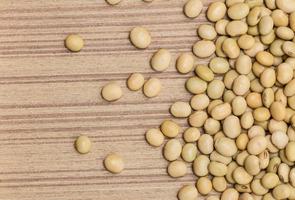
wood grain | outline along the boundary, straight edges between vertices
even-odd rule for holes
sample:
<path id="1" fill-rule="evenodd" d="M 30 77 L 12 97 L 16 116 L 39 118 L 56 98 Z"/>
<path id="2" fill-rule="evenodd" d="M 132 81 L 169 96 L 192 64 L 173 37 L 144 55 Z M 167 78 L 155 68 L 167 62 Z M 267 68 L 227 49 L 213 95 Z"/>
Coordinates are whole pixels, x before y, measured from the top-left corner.
<path id="1" fill-rule="evenodd" d="M 138 0 L 124 0 L 120 5 L 113 7 L 108 5 L 102 0 L 0 0 L 0 169 L 0 199 L 11 200 L 119 200 L 171 200 L 176 199 L 176 193 L 180 186 L 186 183 L 194 183 L 196 179 L 190 169 L 187 176 L 176 180 L 167 176 L 166 171 L 167 162 L 163 160 L 160 149 L 151 148 L 144 142 L 144 132 L 149 128 L 158 126 L 162 120 L 171 117 L 168 111 L 169 107 L 174 101 L 181 100 L 187 101 L 191 96 L 184 90 L 184 82 L 189 75 L 179 75 L 172 66 L 165 73 L 154 73 L 149 66 L 149 57 L 159 48 L 169 48 L 173 54 L 174 59 L 181 52 L 190 51 L 193 43 L 198 40 L 196 36 L 196 26 L 206 21 L 203 13 L 198 19 L 188 20 L 182 13 L 183 0 L 155 0 L 151 5 Z M 125 81 L 131 72 L 142 72 L 146 78 L 159 76 L 165 88 L 158 98 L 146 99 L 141 92 L 129 92 L 125 86 Z M 137 25 L 143 25 L 150 29 L 153 39 L 152 45 L 147 50 L 136 50 L 128 41 L 128 30 Z M 126 160 L 126 169 L 121 175 L 112 175 L 105 171 L 102 165 L 102 161 L 108 152 L 120 152 Z M 117 102 L 109 104 L 100 98 L 101 87 L 109 81 L 115 80 L 124 86 L 124 97 Z M 85 40 L 85 48 L 80 53 L 70 53 L 63 47 L 63 40 L 69 33 L 79 33 Z M 81 156 L 74 149 L 73 144 L 76 137 L 81 134 L 88 134 L 93 142 L 93 150 L 90 154 Z M 185 120 L 177 120 L 184 128 L 188 125 Z M 204 0 L 206 6 L 211 2 Z"/>

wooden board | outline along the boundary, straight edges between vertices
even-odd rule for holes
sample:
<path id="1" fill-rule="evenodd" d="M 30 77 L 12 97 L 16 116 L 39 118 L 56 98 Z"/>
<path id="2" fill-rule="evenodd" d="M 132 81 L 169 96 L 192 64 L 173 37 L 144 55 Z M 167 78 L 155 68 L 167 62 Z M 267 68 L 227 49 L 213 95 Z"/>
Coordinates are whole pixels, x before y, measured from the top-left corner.
<path id="1" fill-rule="evenodd" d="M 169 48 L 173 54 L 174 59 L 181 52 L 190 51 L 193 43 L 198 40 L 196 36 L 196 27 L 205 21 L 204 12 L 198 19 L 188 20 L 182 13 L 183 0 L 156 0 L 150 4 L 137 0 L 124 0 L 119 6 L 111 7 L 102 0 L 0 0 L 0 6 L 0 177 L 0 199 L 11 200 L 147 200 L 155 199 L 164 200 L 176 200 L 176 193 L 180 186 L 186 183 L 194 183 L 196 179 L 189 168 L 188 176 L 178 179 L 173 179 L 167 176 L 166 171 L 167 162 L 163 160 L 160 149 L 151 148 L 144 142 L 144 132 L 149 128 L 158 126 L 162 120 L 171 117 L 168 111 L 170 104 L 178 100 L 188 100 L 191 96 L 184 90 L 184 83 L 188 75 L 177 74 L 173 65 L 165 73 L 154 73 L 149 66 L 150 55 L 159 48 Z M 158 98 L 146 99 L 141 92 L 129 92 L 124 83 L 131 72 L 142 72 L 146 78 L 159 76 L 165 88 Z M 151 32 L 153 39 L 152 45 L 147 50 L 136 50 L 128 41 L 128 30 L 137 25 L 146 26 Z M 126 170 L 121 175 L 111 175 L 103 169 L 102 160 L 110 152 L 120 152 L 126 160 Z M 111 104 L 102 100 L 100 96 L 101 86 L 112 80 L 119 82 L 124 88 L 124 97 L 117 102 Z M 85 47 L 81 53 L 69 53 L 63 46 L 64 38 L 71 33 L 79 33 L 85 40 Z M 81 134 L 88 134 L 93 142 L 93 151 L 87 155 L 79 155 L 73 147 L 74 139 Z M 185 120 L 178 120 L 183 127 L 187 125 Z M 210 1 L 204 0 L 206 7 Z"/>

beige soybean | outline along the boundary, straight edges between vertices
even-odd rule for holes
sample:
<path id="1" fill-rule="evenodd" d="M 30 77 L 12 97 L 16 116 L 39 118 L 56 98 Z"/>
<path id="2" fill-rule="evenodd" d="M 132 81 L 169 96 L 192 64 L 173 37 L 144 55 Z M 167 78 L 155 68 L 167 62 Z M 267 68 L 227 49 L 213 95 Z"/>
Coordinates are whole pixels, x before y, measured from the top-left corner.
<path id="1" fill-rule="evenodd" d="M 200 176 L 204 176 L 208 175 L 209 171 L 208 170 L 208 166 L 210 162 L 210 160 L 207 156 L 203 155 L 198 155 L 194 161 L 193 166 L 193 170 L 195 174 L 195 175 Z"/>
<path id="2" fill-rule="evenodd" d="M 175 160 L 177 161 L 174 161 L 170 163 L 169 163 L 167 171 L 170 176 L 174 178 L 178 178 L 184 176 L 187 172 L 187 167 L 185 163 L 185 162 L 179 160 Z"/>
<path id="3" fill-rule="evenodd" d="M 276 80 L 276 77 L 275 70 L 271 68 L 266 68 L 268 69 L 265 69 L 262 73 L 260 77 L 260 81 L 262 85 L 263 86 L 267 88 L 267 87 L 271 87 L 275 84 Z"/>
<path id="4" fill-rule="evenodd" d="M 186 87 L 188 91 L 194 94 L 200 94 L 206 91 L 207 87 L 207 82 L 206 82 L 199 78 L 195 76 L 194 77 L 190 77 L 186 82 Z"/>
<path id="5" fill-rule="evenodd" d="M 162 145 L 164 141 L 164 136 L 162 132 L 158 129 L 156 129 L 152 128 L 147 131 L 145 136 L 147 141 L 151 146 L 158 147 Z"/>
<path id="6" fill-rule="evenodd" d="M 248 25 L 245 22 L 237 20 L 238 21 L 232 21 L 227 24 L 226 28 L 226 32 L 229 36 L 234 37 L 242 35 L 247 33 L 248 29 Z"/>
<path id="7" fill-rule="evenodd" d="M 207 10 L 207 17 L 209 21 L 214 22 L 215 22 L 223 18 L 226 14 L 227 9 L 225 4 L 222 2 L 215 2 L 210 4 Z"/>
<path id="8" fill-rule="evenodd" d="M 245 50 L 249 49 L 253 47 L 255 43 L 255 41 L 254 37 L 250 35 L 244 34 L 245 35 L 241 35 L 238 40 L 238 42 L 237 40 L 239 46 L 241 49 L 245 49 Z"/>
<path id="9" fill-rule="evenodd" d="M 244 113 L 241 117 L 240 124 L 241 122 L 241 127 L 245 129 L 249 129 L 254 123 L 254 118 L 252 112 L 248 111 Z"/>
<path id="10" fill-rule="evenodd" d="M 161 72 L 165 70 L 170 66 L 171 60 L 172 57 L 170 51 L 166 49 L 160 49 L 156 52 L 155 52 L 151 59 L 150 63 L 152 68 L 156 71 Z"/>
<path id="11" fill-rule="evenodd" d="M 226 35 L 226 27 L 229 22 L 230 21 L 226 19 L 222 19 L 218 21 L 215 23 L 215 31 L 220 35 Z"/>
<path id="12" fill-rule="evenodd" d="M 216 74 L 222 74 L 226 73 L 229 69 L 230 68 L 229 63 L 226 59 L 219 57 L 214 57 L 216 58 L 212 58 L 209 63 L 209 66 L 213 73 L 214 72 Z"/>
<path id="13" fill-rule="evenodd" d="M 136 47 L 140 49 L 144 49 L 148 47 L 150 45 L 151 41 L 151 36 L 149 32 L 146 28 L 142 27 L 135 27 L 130 31 L 130 35 L 129 35 L 131 43 Z"/>
<path id="14" fill-rule="evenodd" d="M 233 172 L 233 178 L 236 182 L 237 183 L 243 185 L 249 184 L 252 180 L 253 178 L 254 177 L 247 173 L 247 171 L 242 167 L 237 167 Z"/>
<path id="15" fill-rule="evenodd" d="M 291 0 L 277 0 L 276 3 L 277 7 L 283 11 L 287 13 L 291 13 L 295 11 L 295 2 Z"/>
<path id="16" fill-rule="evenodd" d="M 295 142 L 293 141 L 290 142 L 286 145 L 285 154 L 288 160 L 292 162 L 294 162 L 295 160 Z"/>
<path id="17" fill-rule="evenodd" d="M 203 80 L 208 82 L 213 80 L 214 78 L 214 74 L 210 68 L 208 66 L 204 65 L 197 65 L 195 71 L 196 75 Z"/>
<path id="18" fill-rule="evenodd" d="M 180 118 L 188 117 L 191 114 L 192 110 L 190 104 L 186 102 L 184 102 L 178 101 L 180 102 L 176 102 L 171 105 L 170 110 L 171 114 L 175 117 Z"/>
<path id="19" fill-rule="evenodd" d="M 237 3 L 233 5 L 228 8 L 227 13 L 230 18 L 234 20 L 239 20 L 245 18 L 249 13 L 249 6 L 245 3 Z"/>
<path id="20" fill-rule="evenodd" d="M 295 12 L 291 13 L 289 17 L 290 19 L 290 27 L 294 32 L 295 30 Z"/>
<path id="21" fill-rule="evenodd" d="M 65 40 L 65 45 L 67 49 L 73 52 L 79 52 L 84 46 L 84 42 L 83 38 L 79 35 L 75 34 L 70 34 L 72 35 L 68 35 Z"/>
<path id="22" fill-rule="evenodd" d="M 264 187 L 268 189 L 271 189 L 277 186 L 280 182 L 278 175 L 272 172 L 268 172 L 270 173 L 267 173 L 262 177 L 261 182 L 263 186 Z"/>
<path id="23" fill-rule="evenodd" d="M 209 154 L 214 150 L 214 146 L 213 144 L 214 142 L 212 136 L 211 136 L 208 134 L 202 134 L 198 140 L 197 143 L 199 151 L 204 154 Z"/>
<path id="24" fill-rule="evenodd" d="M 295 130 L 290 126 L 289 126 L 287 131 L 287 135 L 288 135 L 290 141 L 295 141 Z"/>
<path id="25" fill-rule="evenodd" d="M 261 19 L 262 15 L 261 17 L 262 10 L 261 7 L 253 7 L 255 8 L 251 9 L 247 17 L 247 22 L 249 26 L 254 26 L 258 24 Z"/>
<path id="26" fill-rule="evenodd" d="M 275 101 L 277 101 L 284 105 L 285 106 L 287 106 L 287 98 L 284 93 L 283 89 L 278 89 L 275 94 Z"/>
<path id="27" fill-rule="evenodd" d="M 190 53 L 184 53 L 180 54 L 176 62 L 176 68 L 179 73 L 185 74 L 190 72 L 194 68 L 194 64 L 195 60 L 193 55 Z"/>
<path id="28" fill-rule="evenodd" d="M 104 164 L 107 170 L 112 173 L 116 174 L 121 173 L 124 169 L 124 163 L 123 159 L 120 155 L 115 153 L 112 153 L 108 155 L 107 156 L 104 161 Z"/>
<path id="29" fill-rule="evenodd" d="M 270 117 L 270 113 L 268 109 L 264 107 L 258 107 L 260 108 L 256 108 L 253 113 L 253 116 L 256 121 L 261 122 L 268 120 Z"/>
<path id="30" fill-rule="evenodd" d="M 284 88 L 284 94 L 288 97 L 295 95 L 295 79 L 292 79 L 292 80 L 288 82 L 288 83 Z"/>
<path id="31" fill-rule="evenodd" d="M 272 88 L 268 88 L 264 89 L 264 90 L 262 94 L 262 100 L 263 104 L 265 107 L 270 108 L 274 102 L 275 98 L 275 96 L 274 92 Z M 275 107 L 278 105 L 273 106 Z M 271 109 L 270 111 L 272 111 Z"/>
<path id="32" fill-rule="evenodd" d="M 233 59 L 237 58 L 240 54 L 240 49 L 237 43 L 237 41 L 231 38 L 227 38 L 227 40 L 226 38 L 222 44 L 222 49 L 227 56 L 232 59 Z"/>
<path id="33" fill-rule="evenodd" d="M 127 81 L 127 85 L 130 90 L 135 91 L 136 91 L 142 88 L 144 84 L 144 76 L 140 73 L 134 73 L 130 75 Z"/>
<path id="34" fill-rule="evenodd" d="M 265 137 L 263 136 L 258 135 L 258 136 L 253 137 L 248 143 L 247 147 L 247 151 L 251 154 L 253 155 L 257 155 L 261 153 L 266 149 L 267 145 L 267 141 Z"/>
<path id="35" fill-rule="evenodd" d="M 157 78 L 151 78 L 147 81 L 146 81 L 143 87 L 143 92 L 147 97 L 152 98 L 158 96 L 162 89 L 162 85 L 159 79 Z"/>
<path id="36" fill-rule="evenodd" d="M 208 107 L 208 106 L 210 102 L 210 101 L 209 97 L 205 94 L 197 94 L 199 95 L 195 95 L 191 98 L 190 103 L 191 107 L 195 110 L 202 110 Z"/>
<path id="37" fill-rule="evenodd" d="M 214 135 L 216 133 L 220 130 L 220 126 L 221 126 L 219 121 L 212 118 L 208 118 L 205 122 L 204 125 L 204 129 L 206 133 L 210 135 Z"/>
<path id="38" fill-rule="evenodd" d="M 233 85 L 233 90 L 236 95 L 243 95 L 247 93 L 250 87 L 250 81 L 248 77 L 244 75 L 240 75 L 234 80 Z"/>
<path id="39" fill-rule="evenodd" d="M 183 186 L 178 192 L 178 196 L 177 194 L 179 200 L 196 200 L 198 197 L 198 192 L 195 186 L 193 185 L 187 185 Z"/>
<path id="40" fill-rule="evenodd" d="M 277 173 L 281 182 L 286 183 L 290 182 L 289 181 L 289 179 L 290 167 L 285 163 L 281 163 L 278 168 L 278 172 Z"/>
<path id="41" fill-rule="evenodd" d="M 295 109 L 295 96 L 291 96 L 293 97 L 288 97 L 288 103 L 289 107 L 293 109 L 294 111 Z"/>
<path id="42" fill-rule="evenodd" d="M 259 162 L 261 170 L 262 169 L 266 169 L 269 164 L 270 159 L 270 155 L 268 150 L 267 149 L 258 155 L 260 162 Z"/>
<path id="43" fill-rule="evenodd" d="M 222 97 L 225 87 L 223 82 L 220 80 L 214 80 L 208 84 L 207 91 L 207 95 L 212 99 L 220 99 L 218 98 Z"/>
<path id="44" fill-rule="evenodd" d="M 220 138 L 215 140 L 214 145 L 215 148 L 217 152 L 224 156 L 233 156 L 237 151 L 237 147 L 234 140 L 231 139 L 226 137 L 222 137 Z"/>
<path id="45" fill-rule="evenodd" d="M 201 40 L 197 42 L 196 42 L 193 47 L 193 52 L 197 57 L 201 58 L 205 58 L 209 57 L 215 52 L 216 48 L 213 42 L 211 41 L 205 40 Z"/>
<path id="46" fill-rule="evenodd" d="M 246 111 L 247 107 L 247 103 L 245 99 L 246 98 L 244 98 L 240 96 L 235 96 L 237 97 L 234 97 L 231 103 L 232 105 L 232 111 L 234 115 L 239 116 L 241 115 Z"/>
<path id="47" fill-rule="evenodd" d="M 183 146 L 181 155 L 184 161 L 189 162 L 193 162 L 195 159 L 197 155 L 198 151 L 196 145 L 191 143 L 188 143 Z"/>
<path id="48" fill-rule="evenodd" d="M 287 27 L 278 27 L 276 30 L 276 36 L 280 38 L 280 39 L 287 40 L 292 40 L 294 38 L 294 34 L 293 30 Z"/>
<path id="49" fill-rule="evenodd" d="M 280 150 L 271 142 L 271 135 L 267 135 L 266 137 L 267 141 L 267 150 L 271 153 L 276 153 Z"/>
<path id="50" fill-rule="evenodd" d="M 272 193 L 275 199 L 281 200 L 282 199 L 287 199 L 289 197 L 290 193 L 290 189 L 288 185 L 286 184 L 281 184 L 277 186 L 273 189 Z"/>
<path id="51" fill-rule="evenodd" d="M 208 117 L 207 113 L 204 111 L 197 111 L 193 112 L 189 117 L 188 120 L 189 124 L 193 127 L 197 127 L 198 128 L 203 126 L 205 122 Z"/>
<path id="52" fill-rule="evenodd" d="M 258 29 L 259 29 L 259 33 L 263 35 L 265 35 L 269 33 L 273 30 L 274 24 L 272 17 L 268 16 L 263 16 L 259 22 Z"/>
<path id="53" fill-rule="evenodd" d="M 233 4 L 242 3 L 246 0 L 225 0 L 226 6 L 229 7 L 235 5 Z"/>
<path id="54" fill-rule="evenodd" d="M 288 16 L 285 12 L 279 9 L 274 10 L 271 14 L 271 16 L 274 22 L 274 25 L 277 27 L 283 27 L 288 26 L 289 21 Z"/>
<path id="55" fill-rule="evenodd" d="M 293 69 L 291 65 L 287 63 L 284 63 L 280 64 L 277 68 L 277 81 L 278 81 L 282 84 L 286 84 L 290 81 L 292 80 L 293 76 Z"/>
<path id="56" fill-rule="evenodd" d="M 270 112 L 273 119 L 280 121 L 284 119 L 285 117 L 286 110 L 284 105 L 282 103 L 278 102 L 273 102 L 270 107 Z"/>
<path id="57" fill-rule="evenodd" d="M 278 157 L 273 157 L 272 159 L 271 157 L 269 164 L 267 168 L 267 172 L 270 172 L 277 173 L 278 168 L 281 162 L 281 159 Z"/>
<path id="58" fill-rule="evenodd" d="M 250 57 L 246 55 L 240 55 L 237 59 L 235 63 L 235 67 L 236 71 L 240 74 L 242 74 L 246 75 L 250 73 L 252 68 L 252 61 Z"/>
<path id="59" fill-rule="evenodd" d="M 290 41 L 285 41 L 283 44 L 282 49 L 284 53 L 291 57 L 295 57 L 295 43 Z"/>
<path id="60" fill-rule="evenodd" d="M 257 108 L 262 106 L 262 98 L 260 93 L 254 92 L 249 93 L 246 97 L 247 105 L 251 108 Z"/>
<path id="61" fill-rule="evenodd" d="M 232 188 L 229 188 L 225 190 L 222 194 L 220 200 L 237 200 L 239 199 L 239 195 L 238 191 Z"/>
<path id="62" fill-rule="evenodd" d="M 253 176 L 258 174 L 259 173 L 261 169 L 260 170 L 259 158 L 257 156 L 253 155 L 249 155 L 245 160 L 244 166 L 246 171 L 251 175 L 253 175 Z"/>
<path id="63" fill-rule="evenodd" d="M 214 177 L 212 180 L 212 184 L 215 191 L 220 192 L 224 192 L 222 191 L 226 190 L 227 186 L 227 182 L 225 178 L 223 177 Z"/>
<path id="64" fill-rule="evenodd" d="M 212 190 L 212 184 L 211 180 L 207 177 L 202 177 L 198 179 L 196 184 L 197 190 L 198 190 L 200 194 L 205 195 L 209 194 Z"/>
<path id="65" fill-rule="evenodd" d="M 190 18 L 194 18 L 198 16 L 201 12 L 203 7 L 203 4 L 201 0 L 188 0 L 184 6 L 184 12 L 186 16 Z"/>
<path id="66" fill-rule="evenodd" d="M 220 199 L 219 196 L 209 196 L 205 199 L 208 200 L 219 200 Z"/>
<path id="67" fill-rule="evenodd" d="M 215 106 L 210 113 L 212 117 L 213 118 L 217 120 L 222 120 L 224 119 L 231 114 L 231 107 L 229 103 L 223 103 L 219 105 L 217 105 Z"/>
<path id="68" fill-rule="evenodd" d="M 272 134 L 271 139 L 272 143 L 278 148 L 281 149 L 285 148 L 288 143 L 289 139 L 287 134 L 284 132 L 280 131 L 276 131 Z"/>
<path id="69" fill-rule="evenodd" d="M 88 136 L 83 135 L 81 136 L 80 136 L 76 139 L 75 143 L 75 147 L 77 151 L 81 154 L 86 154 L 90 152 L 91 151 L 92 143 L 91 145 L 91 141 Z"/>
<path id="70" fill-rule="evenodd" d="M 222 176 L 226 175 L 227 171 L 227 166 L 223 163 L 213 161 L 209 163 L 208 169 L 210 174 L 216 177 L 224 177 Z"/>
<path id="71" fill-rule="evenodd" d="M 101 93 L 102 97 L 107 101 L 115 101 L 121 98 L 123 94 L 121 87 L 116 83 L 115 82 L 111 82 L 109 83 L 104 86 L 103 87 Z"/>
<path id="72" fill-rule="evenodd" d="M 233 115 L 229 115 L 231 116 L 226 117 L 223 122 L 223 131 L 226 136 L 233 139 L 239 136 L 241 132 L 241 127 L 240 123 L 239 118 Z"/>
<path id="73" fill-rule="evenodd" d="M 195 142 L 199 139 L 200 135 L 200 133 L 199 129 L 194 127 L 189 127 L 191 128 L 187 128 L 183 134 L 183 139 L 184 137 L 185 142 Z"/>
<path id="74" fill-rule="evenodd" d="M 289 173 L 289 177 L 290 183 L 294 188 L 295 182 L 295 168 L 292 168 Z"/>
<path id="75" fill-rule="evenodd" d="M 163 153 L 166 160 L 171 161 L 173 161 L 179 158 L 181 154 L 182 148 L 182 146 L 180 142 L 178 142 L 180 141 L 176 139 L 172 139 L 170 140 L 165 144 L 164 149 L 164 153 Z"/>
<path id="76" fill-rule="evenodd" d="M 107 3 L 111 5 L 115 5 L 120 3 L 122 1 L 120 0 L 106 0 Z"/>
<path id="77" fill-rule="evenodd" d="M 216 38 L 217 34 L 217 32 L 215 30 L 214 26 L 213 26 L 209 24 L 203 24 L 199 26 L 197 30 L 198 36 L 203 39 L 208 40 L 212 40 Z"/>
<path id="78" fill-rule="evenodd" d="M 261 64 L 266 66 L 270 66 L 273 65 L 274 62 L 274 58 L 272 54 L 266 51 L 260 51 L 262 52 L 258 52 L 256 55 L 256 60 Z"/>
<path id="79" fill-rule="evenodd" d="M 236 145 L 239 150 L 245 150 L 249 141 L 249 138 L 246 133 L 241 133 L 236 139 Z"/>
<path id="80" fill-rule="evenodd" d="M 179 125 L 175 122 L 171 120 L 167 120 L 163 121 L 160 127 L 162 133 L 166 136 L 170 138 L 174 138 L 175 137 L 180 133 L 180 129 L 181 129 Z"/>

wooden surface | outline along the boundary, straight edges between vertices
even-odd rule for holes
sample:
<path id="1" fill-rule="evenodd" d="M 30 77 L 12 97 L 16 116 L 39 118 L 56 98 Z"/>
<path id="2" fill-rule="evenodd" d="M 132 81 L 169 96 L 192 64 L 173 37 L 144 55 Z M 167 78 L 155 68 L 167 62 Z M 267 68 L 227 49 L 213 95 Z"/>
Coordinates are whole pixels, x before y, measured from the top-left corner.
<path id="1" fill-rule="evenodd" d="M 188 175 L 176 180 L 167 176 L 166 171 L 167 162 L 163 160 L 160 149 L 152 148 L 145 143 L 144 132 L 149 128 L 158 126 L 162 120 L 171 117 L 168 111 L 169 106 L 176 100 L 188 100 L 191 96 L 184 90 L 184 82 L 189 75 L 184 76 L 177 74 L 173 65 L 165 73 L 156 73 L 151 70 L 148 62 L 152 52 L 162 47 L 170 49 L 175 58 L 180 52 L 190 51 L 193 43 L 197 41 L 196 32 L 197 25 L 205 21 L 204 14 L 197 19 L 192 20 L 185 18 L 182 12 L 183 0 L 155 0 L 151 5 L 138 0 L 124 0 L 119 6 L 111 7 L 101 0 L 0 0 L 0 7 L 0 177 L 0 199 L 11 200 L 144 200 L 174 200 L 179 187 L 186 183 L 194 183 L 195 179 L 190 169 Z M 129 92 L 125 86 L 125 80 L 131 72 L 142 72 L 147 79 L 152 76 L 161 78 L 165 88 L 158 98 L 146 99 L 141 92 Z M 128 40 L 128 30 L 137 25 L 146 26 L 151 32 L 153 39 L 152 45 L 145 51 L 135 49 Z M 110 152 L 120 152 L 126 160 L 126 170 L 121 175 L 111 175 L 103 169 L 102 160 Z M 102 100 L 100 96 L 101 86 L 112 80 L 118 81 L 124 88 L 124 97 L 117 102 L 111 104 Z M 63 47 L 63 40 L 70 33 L 79 33 L 85 40 L 85 47 L 81 53 L 70 53 Z M 79 155 L 73 147 L 74 139 L 81 134 L 87 134 L 93 140 L 93 151 L 87 155 Z M 177 120 L 185 127 L 185 120 Z M 209 1 L 204 1 L 207 6 Z"/>

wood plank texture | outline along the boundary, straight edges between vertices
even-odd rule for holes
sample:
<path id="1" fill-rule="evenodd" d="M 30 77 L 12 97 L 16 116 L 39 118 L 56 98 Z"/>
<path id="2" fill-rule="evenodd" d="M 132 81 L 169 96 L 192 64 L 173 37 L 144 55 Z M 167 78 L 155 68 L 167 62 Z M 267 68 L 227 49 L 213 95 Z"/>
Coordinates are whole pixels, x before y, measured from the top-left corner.
<path id="1" fill-rule="evenodd" d="M 173 54 L 174 59 L 181 52 L 190 51 L 193 43 L 198 40 L 196 36 L 196 27 L 201 23 L 205 22 L 204 11 L 198 19 L 188 20 L 182 13 L 183 0 L 156 0 L 150 4 L 137 0 L 124 0 L 119 6 L 111 7 L 101 0 L 0 0 L 0 169 L 0 200 L 138 200 L 176 200 L 176 193 L 180 186 L 186 183 L 194 183 L 195 178 L 190 169 L 187 176 L 176 180 L 167 176 L 166 171 L 167 162 L 162 158 L 161 149 L 152 148 L 144 142 L 144 132 L 149 128 L 158 126 L 162 120 L 171 117 L 168 111 L 169 106 L 176 100 L 188 100 L 191 96 L 184 90 L 184 82 L 189 75 L 179 75 L 172 66 L 165 73 L 154 73 L 149 66 L 150 55 L 159 48 L 169 48 Z M 165 88 L 159 97 L 148 99 L 140 92 L 129 92 L 124 83 L 131 72 L 142 72 L 146 78 L 153 76 L 161 79 Z M 137 25 L 147 26 L 151 32 L 153 40 L 152 44 L 147 50 L 136 50 L 128 41 L 128 30 Z M 121 175 L 111 175 L 103 169 L 102 161 L 106 153 L 113 152 L 121 152 L 126 162 L 126 169 Z M 124 97 L 115 103 L 107 103 L 100 98 L 101 86 L 112 80 L 118 81 L 124 88 Z M 85 40 L 85 48 L 80 53 L 70 53 L 64 48 L 63 40 L 70 33 L 80 33 Z M 90 154 L 81 156 L 74 149 L 73 142 L 79 134 L 88 134 L 93 142 L 93 150 Z M 178 120 L 183 127 L 187 126 L 186 120 Z M 213 0 L 204 0 L 205 7 Z"/>

